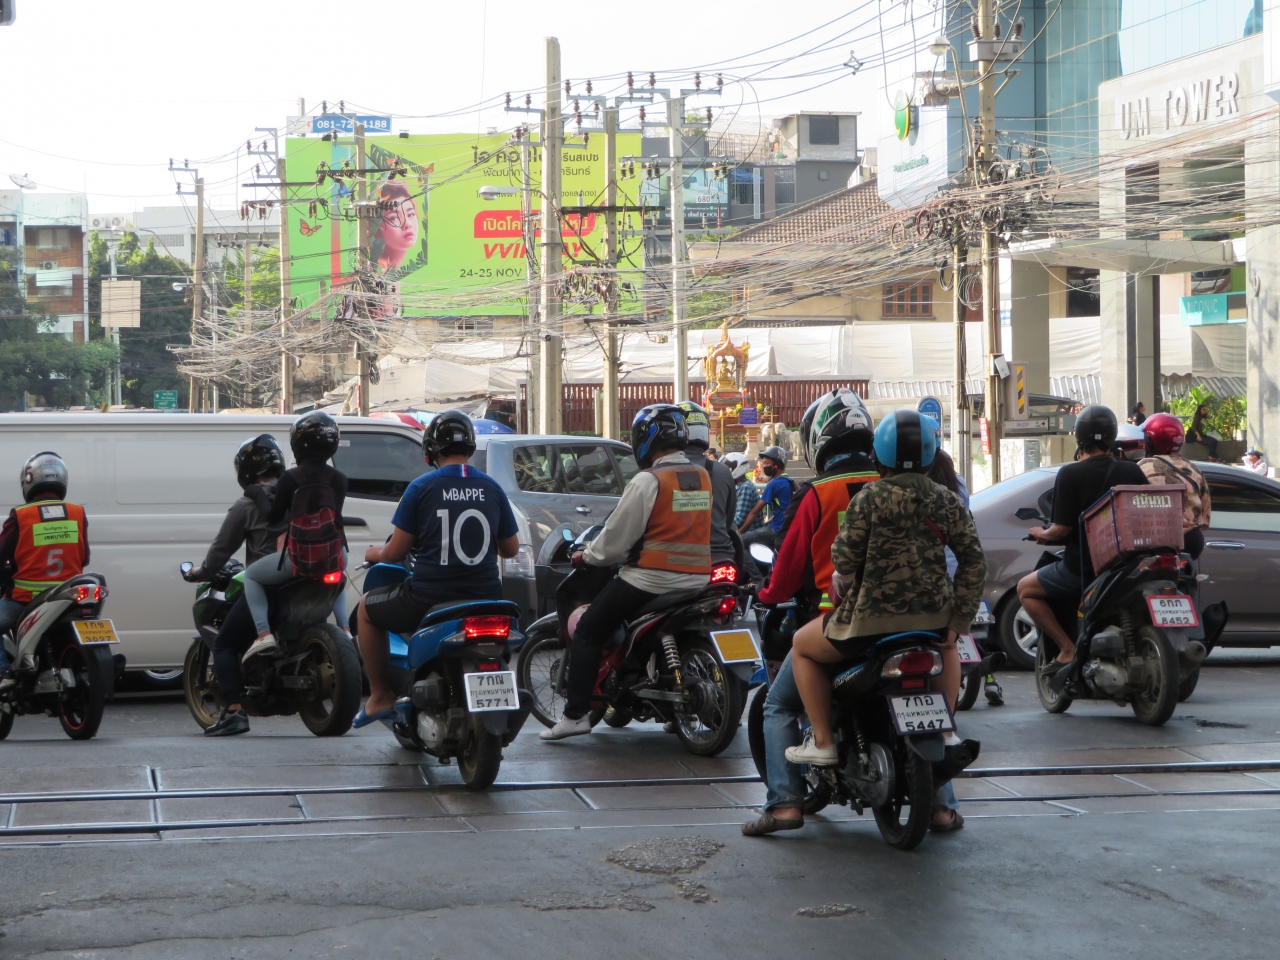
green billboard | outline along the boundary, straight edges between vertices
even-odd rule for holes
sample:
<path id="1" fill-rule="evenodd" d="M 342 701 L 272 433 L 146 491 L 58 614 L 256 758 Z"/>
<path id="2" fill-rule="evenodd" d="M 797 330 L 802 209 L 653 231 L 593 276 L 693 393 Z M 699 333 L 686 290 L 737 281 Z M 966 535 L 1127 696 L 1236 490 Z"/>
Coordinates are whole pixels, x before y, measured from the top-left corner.
<path id="1" fill-rule="evenodd" d="M 401 314 L 406 317 L 519 315 L 526 312 L 526 266 L 518 189 L 521 184 L 520 149 L 503 136 L 441 135 L 367 138 L 367 167 L 379 171 L 367 177 L 369 200 L 382 202 L 382 211 L 368 222 L 368 260 L 376 276 L 396 285 Z M 328 290 L 340 291 L 354 272 L 358 239 L 354 176 L 320 176 L 321 169 L 341 171 L 356 164 L 354 140 L 299 137 L 287 140 L 287 170 L 290 184 L 316 178 L 316 185 L 289 187 L 290 283 L 300 309 L 312 304 Z M 605 182 L 602 134 L 583 147 L 567 148 L 563 156 L 561 207 L 602 205 Z M 570 214 L 562 219 L 567 268 L 605 258 L 602 214 Z M 635 279 L 623 285 L 621 310 L 639 310 L 639 271 L 643 263 L 639 213 L 621 214 L 621 228 L 636 235 L 622 240 L 622 270 L 636 269 Z M 531 169 L 534 213 L 541 211 L 541 161 L 535 144 Z M 618 170 L 619 204 L 637 205 L 640 179 L 622 180 Z M 617 153 L 620 157 L 640 153 L 640 134 L 620 134 Z M 582 312 L 592 308 L 590 295 L 566 306 Z"/>

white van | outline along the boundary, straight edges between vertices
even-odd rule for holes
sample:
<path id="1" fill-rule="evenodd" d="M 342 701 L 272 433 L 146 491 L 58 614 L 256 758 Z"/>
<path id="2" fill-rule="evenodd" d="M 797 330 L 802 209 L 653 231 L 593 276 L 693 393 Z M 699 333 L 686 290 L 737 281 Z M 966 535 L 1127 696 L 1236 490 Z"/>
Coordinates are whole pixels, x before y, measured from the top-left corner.
<path id="1" fill-rule="evenodd" d="M 200 563 L 239 491 L 232 459 L 242 441 L 263 433 L 273 434 L 293 466 L 288 440 L 291 416 L 138 413 L 80 414 L 0 414 L 0 518 L 21 501 L 20 472 L 27 459 L 41 451 L 54 451 L 68 464 L 70 500 L 86 507 L 91 558 L 89 570 L 105 575 L 109 591 L 103 614 L 114 622 L 129 670 L 145 670 L 155 675 L 180 668 L 194 633 L 191 612 L 195 586 L 182 581 L 177 569 L 183 560 Z M 356 573 L 368 544 L 382 544 L 391 533 L 391 517 L 407 484 L 428 469 L 421 456 L 421 432 L 390 420 L 340 417 L 341 446 L 332 463 L 350 479 L 343 511 L 350 550 L 350 573 Z M 356 588 L 348 586 L 352 610 L 358 598 Z"/>

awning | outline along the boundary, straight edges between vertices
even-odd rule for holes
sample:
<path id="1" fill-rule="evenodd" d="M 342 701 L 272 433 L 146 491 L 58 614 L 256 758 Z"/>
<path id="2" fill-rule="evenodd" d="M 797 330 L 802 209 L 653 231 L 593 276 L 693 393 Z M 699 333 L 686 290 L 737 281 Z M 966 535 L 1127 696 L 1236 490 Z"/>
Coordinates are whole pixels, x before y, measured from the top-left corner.
<path id="1" fill-rule="evenodd" d="M 1230 267 L 1244 261 L 1244 240 L 1210 241 L 1127 239 L 1073 239 L 1047 238 L 1039 240 L 1010 244 L 1008 254 L 1012 260 L 1035 262 L 1047 267 L 1074 267 L 1142 274 L 1175 274 Z"/>

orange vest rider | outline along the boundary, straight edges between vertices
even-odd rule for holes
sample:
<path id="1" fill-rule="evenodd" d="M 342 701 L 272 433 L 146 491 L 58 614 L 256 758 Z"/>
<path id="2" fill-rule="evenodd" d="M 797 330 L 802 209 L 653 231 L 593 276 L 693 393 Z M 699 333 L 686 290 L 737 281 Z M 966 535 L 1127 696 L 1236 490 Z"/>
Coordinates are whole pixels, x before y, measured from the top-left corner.
<path id="1" fill-rule="evenodd" d="M 711 575 L 711 505 L 712 485 L 708 471 L 687 462 L 656 465 L 645 470 L 658 480 L 659 489 L 642 538 L 632 549 L 627 562 L 630 566 L 679 573 Z"/>
<path id="2" fill-rule="evenodd" d="M 45 500 L 18 506 L 11 512 L 10 523 L 17 523 L 13 557 L 14 566 L 12 600 L 26 603 L 43 591 L 81 573 L 88 560 L 87 523 L 85 511 L 80 505 L 59 500 Z"/>
<path id="3" fill-rule="evenodd" d="M 820 608 L 825 611 L 835 609 L 829 597 L 830 584 L 835 571 L 832 556 L 832 546 L 838 534 L 850 501 L 859 491 L 862 484 L 879 479 L 878 473 L 841 474 L 814 481 L 812 488 L 818 499 L 819 516 L 811 538 L 811 552 L 815 587 L 821 591 Z"/>

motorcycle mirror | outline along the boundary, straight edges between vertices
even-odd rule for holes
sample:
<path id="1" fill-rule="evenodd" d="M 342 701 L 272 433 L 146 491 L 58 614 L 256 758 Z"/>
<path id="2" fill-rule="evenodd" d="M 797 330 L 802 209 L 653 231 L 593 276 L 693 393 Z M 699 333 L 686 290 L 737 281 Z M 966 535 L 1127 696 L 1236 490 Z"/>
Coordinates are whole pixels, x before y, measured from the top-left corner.
<path id="1" fill-rule="evenodd" d="M 1033 507 L 1024 507 L 1019 509 L 1014 513 L 1017 519 L 1025 521 L 1042 519 L 1038 509 Z"/>
<path id="2" fill-rule="evenodd" d="M 180 573 L 184 576 L 189 575 L 194 568 L 194 564 L 189 561 L 180 564 Z"/>
<path id="3" fill-rule="evenodd" d="M 760 543 L 754 543 L 749 546 L 749 551 L 753 559 L 770 565 L 774 562 L 775 556 L 774 551 L 764 544 Z"/>
<path id="4" fill-rule="evenodd" d="M 575 539 L 574 535 L 570 529 L 566 527 L 561 529 L 561 534 L 563 539 L 568 542 L 572 542 Z"/>

